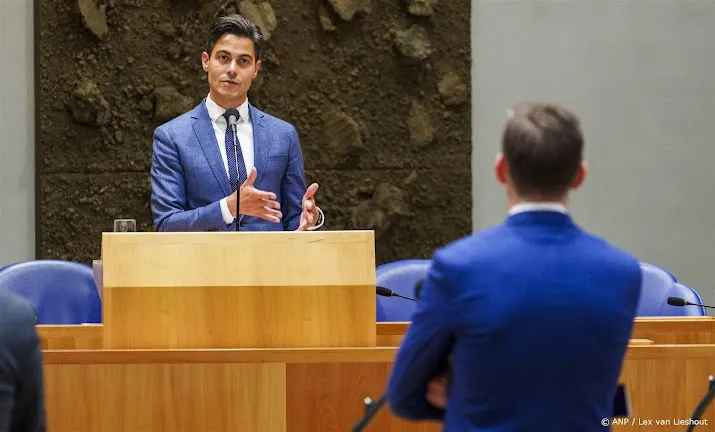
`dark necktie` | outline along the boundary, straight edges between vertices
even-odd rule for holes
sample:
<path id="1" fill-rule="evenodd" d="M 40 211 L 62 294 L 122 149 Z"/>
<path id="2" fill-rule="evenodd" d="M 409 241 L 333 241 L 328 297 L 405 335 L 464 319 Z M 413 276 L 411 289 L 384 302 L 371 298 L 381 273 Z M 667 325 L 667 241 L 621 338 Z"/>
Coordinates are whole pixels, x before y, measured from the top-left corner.
<path id="1" fill-rule="evenodd" d="M 224 113 L 224 117 L 227 121 L 227 125 L 225 135 L 225 144 L 229 178 L 232 192 L 236 190 L 247 178 L 245 163 L 242 153 L 240 144 L 236 136 L 236 146 L 234 152 L 233 135 L 232 129 L 228 122 L 228 118 Z"/>

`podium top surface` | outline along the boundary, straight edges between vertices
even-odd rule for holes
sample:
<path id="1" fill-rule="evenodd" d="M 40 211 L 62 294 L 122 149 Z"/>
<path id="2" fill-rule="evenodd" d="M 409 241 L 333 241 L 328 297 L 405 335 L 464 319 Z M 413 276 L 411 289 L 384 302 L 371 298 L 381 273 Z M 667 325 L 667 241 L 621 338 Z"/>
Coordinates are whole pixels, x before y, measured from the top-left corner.
<path id="1" fill-rule="evenodd" d="M 200 243 L 209 242 L 214 244 L 231 243 L 275 242 L 288 243 L 320 242 L 343 243 L 350 243 L 364 241 L 374 242 L 374 230 L 344 230 L 342 231 L 305 231 L 301 232 L 291 231 L 271 231 L 261 232 L 257 231 L 223 232 L 102 232 L 102 238 L 103 244 L 108 241 L 119 244 L 135 244 Z"/>
<path id="2" fill-rule="evenodd" d="M 309 232 L 193 232 L 149 233 L 102 233 L 102 257 L 104 288 L 119 287 L 149 287 L 268 286 L 304 286 L 375 285 L 374 231 L 313 231 Z"/>

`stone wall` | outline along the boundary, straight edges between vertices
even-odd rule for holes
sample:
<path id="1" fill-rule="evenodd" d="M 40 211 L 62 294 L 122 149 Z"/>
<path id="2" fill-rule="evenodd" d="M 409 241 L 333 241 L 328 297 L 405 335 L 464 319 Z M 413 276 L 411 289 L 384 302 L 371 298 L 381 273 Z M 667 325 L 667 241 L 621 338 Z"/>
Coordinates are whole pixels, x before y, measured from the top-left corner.
<path id="1" fill-rule="evenodd" d="M 198 104 L 209 90 L 200 61 L 208 26 L 218 15 L 239 12 L 260 25 L 268 40 L 261 71 L 248 96 L 256 107 L 296 125 L 305 157 L 307 182 L 319 182 L 318 202 L 327 216 L 326 230 L 375 229 L 377 264 L 402 258 L 429 257 L 435 248 L 471 232 L 470 0 L 305 0 L 239 1 L 186 0 L 40 0 L 40 87 L 37 100 L 41 107 L 39 150 L 41 157 L 38 191 L 41 195 L 38 224 L 41 248 L 39 258 L 59 258 L 89 263 L 100 256 L 101 232 L 111 231 L 114 218 L 136 218 L 139 230 L 152 231 L 149 176 L 154 128 Z"/>

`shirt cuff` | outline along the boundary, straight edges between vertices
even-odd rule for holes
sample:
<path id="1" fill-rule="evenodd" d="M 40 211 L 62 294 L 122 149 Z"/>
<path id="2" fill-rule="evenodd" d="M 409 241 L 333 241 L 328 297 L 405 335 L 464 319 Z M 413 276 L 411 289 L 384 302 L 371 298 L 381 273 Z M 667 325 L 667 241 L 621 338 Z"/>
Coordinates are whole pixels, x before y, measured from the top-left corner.
<path id="1" fill-rule="evenodd" d="M 231 213 L 229 209 L 228 208 L 227 202 L 227 198 L 224 198 L 220 200 L 220 206 L 223 219 L 227 226 L 234 222 L 235 218 Z"/>
<path id="2" fill-rule="evenodd" d="M 319 212 L 318 220 L 315 226 L 306 228 L 309 231 L 311 231 L 320 229 L 324 224 L 325 219 L 322 211 L 318 206 L 317 208 Z"/>

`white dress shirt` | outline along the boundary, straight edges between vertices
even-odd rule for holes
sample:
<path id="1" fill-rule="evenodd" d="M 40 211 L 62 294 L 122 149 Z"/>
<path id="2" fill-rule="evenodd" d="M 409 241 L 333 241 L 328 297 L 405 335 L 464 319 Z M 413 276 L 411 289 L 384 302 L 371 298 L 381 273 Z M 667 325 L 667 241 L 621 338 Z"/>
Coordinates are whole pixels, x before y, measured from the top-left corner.
<path id="1" fill-rule="evenodd" d="M 248 98 L 244 103 L 237 107 L 240 117 L 237 121 L 237 138 L 240 144 L 246 169 L 246 175 L 249 175 L 254 165 L 254 153 L 253 130 L 250 118 L 250 112 L 248 106 Z M 210 95 L 206 99 L 206 105 L 213 127 L 227 177 L 229 177 L 227 153 L 225 143 L 225 135 L 227 126 L 227 122 L 223 115 L 226 110 L 211 100 Z M 227 225 L 232 223 L 235 219 L 228 208 L 227 203 L 227 198 L 223 198 L 220 202 L 220 205 L 224 221 Z M 230 155 L 233 159 L 236 155 L 232 153 Z"/>
<path id="2" fill-rule="evenodd" d="M 568 214 L 568 210 L 564 205 L 559 202 L 524 202 L 517 204 L 510 208 L 508 214 L 511 216 L 519 213 L 537 211 L 546 211 L 557 212 L 561 213 Z"/>
<path id="3" fill-rule="evenodd" d="M 252 123 L 250 117 L 249 102 L 247 98 L 244 103 L 237 107 L 240 118 L 236 121 L 237 129 L 237 138 L 239 141 L 246 169 L 246 175 L 249 175 L 254 166 L 255 154 Z M 227 126 L 227 122 L 223 115 L 226 110 L 211 100 L 210 93 L 206 99 L 206 105 L 212 124 L 219 149 L 223 162 L 226 174 L 229 179 L 228 161 L 228 157 L 234 158 L 235 154 L 231 152 L 227 155 L 225 143 L 225 135 Z M 224 222 L 228 225 L 232 223 L 235 219 L 228 208 L 227 202 L 227 198 L 220 199 L 220 206 Z M 316 230 L 324 225 L 324 216 L 322 210 L 318 208 L 320 215 L 319 222 L 316 226 L 308 228 L 308 230 Z M 239 189 L 242 184 L 238 184 Z"/>

